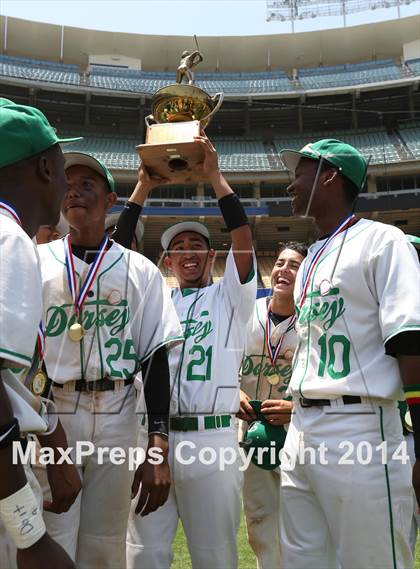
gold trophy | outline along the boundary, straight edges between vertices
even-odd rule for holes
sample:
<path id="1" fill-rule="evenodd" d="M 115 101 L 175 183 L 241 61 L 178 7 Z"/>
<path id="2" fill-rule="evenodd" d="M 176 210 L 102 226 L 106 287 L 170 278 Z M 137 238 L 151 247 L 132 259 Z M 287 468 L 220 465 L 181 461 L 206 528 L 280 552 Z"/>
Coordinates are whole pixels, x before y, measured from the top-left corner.
<path id="1" fill-rule="evenodd" d="M 206 127 L 223 102 L 223 93 L 218 93 L 213 97 L 198 87 L 194 86 L 194 74 L 190 69 L 203 60 L 201 53 L 197 51 L 184 51 L 177 72 L 177 83 L 159 89 L 152 98 L 152 114 L 145 118 L 147 128 L 146 135 L 146 143 L 136 146 L 141 159 L 151 176 L 166 178 L 176 183 L 187 183 L 197 181 L 203 178 L 193 168 L 204 160 L 204 152 L 199 144 L 194 142 L 194 137 L 200 135 L 200 130 Z"/>

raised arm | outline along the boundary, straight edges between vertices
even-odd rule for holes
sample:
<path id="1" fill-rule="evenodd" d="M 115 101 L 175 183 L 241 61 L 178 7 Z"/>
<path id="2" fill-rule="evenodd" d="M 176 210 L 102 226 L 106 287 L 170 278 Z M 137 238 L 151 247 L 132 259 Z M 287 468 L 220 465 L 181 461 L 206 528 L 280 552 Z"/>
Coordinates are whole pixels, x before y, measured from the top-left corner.
<path id="1" fill-rule="evenodd" d="M 119 218 L 112 236 L 115 241 L 126 248 L 130 248 L 136 230 L 136 226 L 141 213 L 142 209 L 149 194 L 153 189 L 161 185 L 167 184 L 169 180 L 161 178 L 152 178 L 142 165 L 138 170 L 138 179 L 136 185 Z"/>
<path id="2" fill-rule="evenodd" d="M 217 153 L 211 142 L 202 130 L 202 135 L 195 138 L 196 142 L 202 146 L 205 154 L 205 158 L 202 166 L 203 175 L 211 184 L 218 200 L 220 209 L 227 227 L 230 232 L 232 248 L 236 265 L 241 283 L 245 283 L 249 277 L 252 267 L 252 251 L 253 247 L 251 231 L 245 211 L 238 197 L 233 191 L 219 169 Z"/>

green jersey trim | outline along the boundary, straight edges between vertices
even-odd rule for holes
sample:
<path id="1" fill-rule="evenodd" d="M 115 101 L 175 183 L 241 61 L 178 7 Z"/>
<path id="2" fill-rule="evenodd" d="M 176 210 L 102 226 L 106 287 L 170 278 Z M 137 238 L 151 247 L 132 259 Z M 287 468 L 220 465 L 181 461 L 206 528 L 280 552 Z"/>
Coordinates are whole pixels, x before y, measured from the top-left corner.
<path id="1" fill-rule="evenodd" d="M 47 245 L 49 251 L 53 257 L 54 257 L 56 261 L 64 266 L 65 266 L 65 262 L 58 257 L 50 244 Z M 60 241 L 62 242 L 63 240 L 61 239 Z"/>
<path id="2" fill-rule="evenodd" d="M 198 288 L 181 288 L 179 289 L 183 298 L 184 297 L 185 297 L 197 292 L 197 291 L 201 289 Z"/>
<path id="3" fill-rule="evenodd" d="M 2 359 L 10 360 L 17 363 L 21 364 L 25 367 L 27 367 L 28 362 L 30 365 L 32 362 L 32 356 L 30 357 L 20 353 L 6 349 L 7 348 L 0 348 L 0 357 L 4 356 L 3 357 Z"/>
<path id="4" fill-rule="evenodd" d="M 104 377 L 104 370 L 105 368 L 103 359 L 102 348 L 102 340 L 100 336 L 99 317 L 99 304 L 97 301 L 96 306 L 96 326 L 97 342 L 100 361 L 101 371 L 101 377 Z M 96 276 L 97 298 L 100 299 L 101 283 L 101 278 L 110 270 L 117 264 L 119 263 L 124 255 L 124 251 L 122 251 L 120 255 L 110 266 L 106 268 L 100 273 Z"/>
<path id="5" fill-rule="evenodd" d="M 153 353 L 163 346 L 168 344 L 171 343 L 184 341 L 184 336 L 182 335 L 180 336 L 172 336 L 167 338 L 152 348 L 146 355 L 139 359 L 140 364 L 150 358 Z"/>
<path id="6" fill-rule="evenodd" d="M 412 325 L 405 325 L 398 328 L 388 335 L 383 342 L 384 344 L 392 338 L 401 333 L 405 331 L 420 331 L 420 324 L 414 324 Z"/>
<path id="7" fill-rule="evenodd" d="M 384 467 L 386 484 L 387 492 L 388 510 L 389 516 L 390 536 L 392 548 L 393 569 L 397 569 L 396 556 L 395 546 L 394 527 L 392 507 L 392 502 L 390 486 L 388 467 L 387 463 L 385 461 Z M 381 436 L 382 442 L 385 442 L 384 430 L 383 425 L 383 410 L 382 406 L 379 406 L 380 416 L 380 424 Z"/>
<path id="8" fill-rule="evenodd" d="M 244 283 L 241 284 L 247 284 L 250 282 L 251 282 L 255 275 L 255 273 L 254 262 L 251 267 L 250 271 Z"/>

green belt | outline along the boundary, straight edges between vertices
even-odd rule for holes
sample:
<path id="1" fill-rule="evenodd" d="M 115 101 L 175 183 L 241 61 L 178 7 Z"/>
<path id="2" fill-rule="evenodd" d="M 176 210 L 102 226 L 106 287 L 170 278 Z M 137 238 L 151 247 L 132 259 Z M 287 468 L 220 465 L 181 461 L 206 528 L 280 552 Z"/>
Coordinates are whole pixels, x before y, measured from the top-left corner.
<path id="1" fill-rule="evenodd" d="M 170 417 L 170 430 L 175 431 L 199 431 L 199 421 L 198 417 Z M 213 416 L 204 416 L 204 430 L 224 428 L 229 427 L 231 422 L 231 415 L 217 415 Z"/>

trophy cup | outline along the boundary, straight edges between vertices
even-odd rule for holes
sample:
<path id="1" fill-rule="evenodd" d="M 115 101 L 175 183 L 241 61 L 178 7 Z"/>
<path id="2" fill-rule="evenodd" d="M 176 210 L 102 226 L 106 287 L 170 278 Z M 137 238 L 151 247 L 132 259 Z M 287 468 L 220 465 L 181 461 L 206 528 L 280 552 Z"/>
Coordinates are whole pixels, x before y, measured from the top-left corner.
<path id="1" fill-rule="evenodd" d="M 202 176 L 194 172 L 194 167 L 204 160 L 204 152 L 200 145 L 194 142 L 194 137 L 200 135 L 200 130 L 205 128 L 209 123 L 212 117 L 219 109 L 223 100 L 223 93 L 218 93 L 213 97 L 198 87 L 194 85 L 194 74 L 190 69 L 203 60 L 201 53 L 197 51 L 184 51 L 177 72 L 177 83 L 169 85 L 158 90 L 152 98 L 152 114 L 144 119 L 147 127 L 146 136 L 146 142 L 136 147 L 141 159 L 151 176 L 166 178 L 176 183 L 187 183 L 200 180 Z"/>

